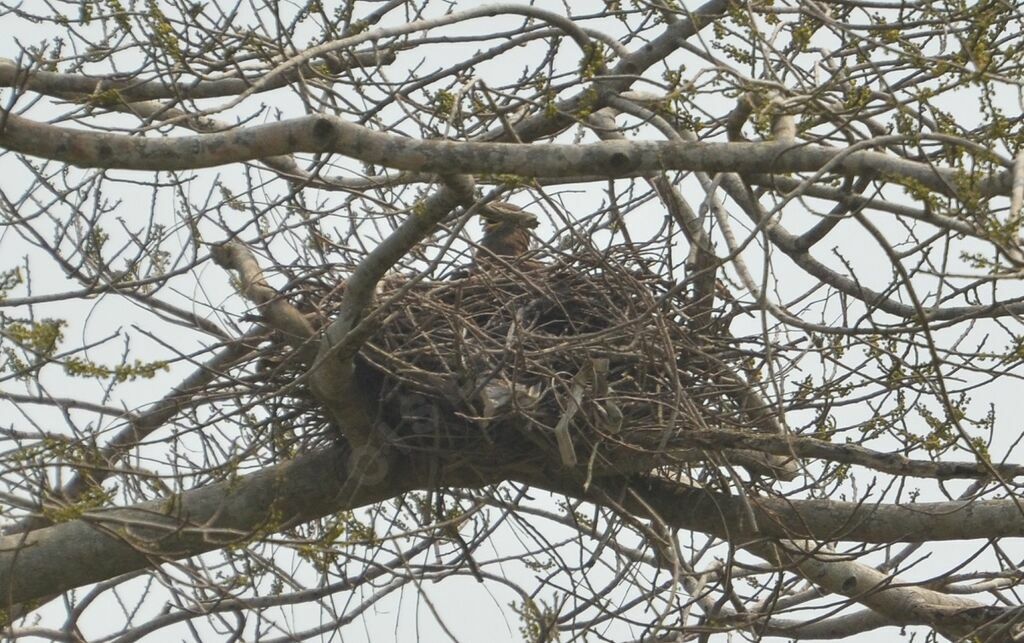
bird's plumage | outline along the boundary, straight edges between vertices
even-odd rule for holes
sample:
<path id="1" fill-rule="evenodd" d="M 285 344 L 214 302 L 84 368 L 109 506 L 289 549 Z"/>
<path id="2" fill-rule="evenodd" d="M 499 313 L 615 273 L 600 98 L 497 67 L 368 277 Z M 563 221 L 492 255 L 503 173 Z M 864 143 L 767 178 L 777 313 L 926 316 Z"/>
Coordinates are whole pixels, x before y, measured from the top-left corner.
<path id="1" fill-rule="evenodd" d="M 531 237 L 530 230 L 538 226 L 538 220 L 536 216 L 512 204 L 498 201 L 488 204 L 481 209 L 480 215 L 483 222 L 484 235 L 479 243 L 474 262 L 479 265 L 497 257 L 507 260 L 517 258 L 529 252 Z"/>

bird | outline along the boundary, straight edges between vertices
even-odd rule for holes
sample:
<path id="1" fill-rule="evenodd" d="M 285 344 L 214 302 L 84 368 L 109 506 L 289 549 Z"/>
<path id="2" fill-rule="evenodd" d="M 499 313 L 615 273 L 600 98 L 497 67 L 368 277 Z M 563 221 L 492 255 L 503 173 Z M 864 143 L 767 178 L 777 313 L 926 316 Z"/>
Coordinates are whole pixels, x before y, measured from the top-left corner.
<path id="1" fill-rule="evenodd" d="M 488 263 L 499 263 L 498 257 L 506 262 L 520 258 L 530 250 L 531 235 L 530 230 L 539 227 L 538 217 L 508 202 L 496 201 L 482 207 L 480 214 L 483 224 L 484 235 L 478 244 L 474 259 L 475 266 L 481 268 L 486 267 Z M 523 262 L 522 267 L 528 268 L 537 262 Z"/>

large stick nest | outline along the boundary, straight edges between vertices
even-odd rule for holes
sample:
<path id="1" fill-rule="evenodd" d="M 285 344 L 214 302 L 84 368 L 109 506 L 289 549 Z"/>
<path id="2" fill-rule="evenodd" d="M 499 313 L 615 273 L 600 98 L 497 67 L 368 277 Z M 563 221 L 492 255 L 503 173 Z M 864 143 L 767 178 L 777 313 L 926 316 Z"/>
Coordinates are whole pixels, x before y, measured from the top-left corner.
<path id="1" fill-rule="evenodd" d="M 374 312 L 381 326 L 361 352 L 358 373 L 368 397 L 377 400 L 379 417 L 401 444 L 414 449 L 472 449 L 474 445 L 509 448 L 509 453 L 560 459 L 564 465 L 589 459 L 598 443 L 647 451 L 662 450 L 681 430 L 715 427 L 773 430 L 749 411 L 749 392 L 738 353 L 727 338 L 694 329 L 688 310 L 692 307 L 683 290 L 645 269 L 645 261 L 622 247 L 596 254 L 584 252 L 549 263 L 493 260 L 454 279 L 435 281 L 391 277 L 380 286 Z M 323 284 L 304 294 L 329 320 L 340 301 L 339 289 Z"/>

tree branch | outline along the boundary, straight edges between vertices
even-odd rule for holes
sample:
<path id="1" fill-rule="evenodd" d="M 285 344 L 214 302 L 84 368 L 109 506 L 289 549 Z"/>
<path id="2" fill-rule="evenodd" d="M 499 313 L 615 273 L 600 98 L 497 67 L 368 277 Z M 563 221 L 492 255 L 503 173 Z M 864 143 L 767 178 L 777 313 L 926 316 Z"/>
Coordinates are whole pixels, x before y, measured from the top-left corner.
<path id="1" fill-rule="evenodd" d="M 451 465 L 433 469 L 428 462 L 399 458 L 395 453 L 379 460 L 374 475 L 367 475 L 354 460 L 358 452 L 339 447 L 316 452 L 249 475 L 131 507 L 86 513 L 82 518 L 28 533 L 0 538 L 0 589 L 7 604 L 19 603 L 150 566 L 161 560 L 180 559 L 243 542 L 257 534 L 275 532 L 327 514 L 379 502 L 413 489 L 480 486 L 508 479 L 654 518 L 672 527 L 708 533 L 745 547 L 765 538 L 857 541 L 871 543 L 916 542 L 1024 536 L 1024 520 L 1013 500 L 961 501 L 905 505 L 857 503 L 734 495 L 691 487 L 659 478 L 619 477 L 600 479 L 588 487 L 582 478 L 559 469 L 525 469 L 521 463 L 503 470 L 498 453 L 489 462 L 481 455 L 474 465 Z M 756 524 L 751 523 L 747 509 L 752 509 Z"/>
<path id="2" fill-rule="evenodd" d="M 259 328 L 232 342 L 186 377 L 166 395 L 150 408 L 127 418 L 128 425 L 115 434 L 99 452 L 107 466 L 76 472 L 59 492 L 60 500 L 74 503 L 88 490 L 100 484 L 116 470 L 111 466 L 129 450 L 177 414 L 198 393 L 239 360 L 250 354 L 254 349 L 253 340 L 266 331 Z M 19 533 L 50 524 L 49 520 L 41 515 L 28 517 L 16 524 L 3 529 L 3 533 Z"/>
<path id="3" fill-rule="evenodd" d="M 268 325 L 281 332 L 292 346 L 299 347 L 305 346 L 315 333 L 313 326 L 299 310 L 270 287 L 265 280 L 261 269 L 250 249 L 236 239 L 211 248 L 211 256 L 215 263 L 228 270 L 232 270 L 238 273 L 242 295 L 257 305 Z"/>
<path id="4" fill-rule="evenodd" d="M 377 462 L 383 469 L 370 476 L 359 473 L 351 450 L 339 447 L 316 452 L 243 476 L 165 498 L 127 507 L 86 513 L 82 518 L 26 533 L 0 538 L 0 599 L 6 605 L 18 604 L 170 560 L 176 560 L 246 542 L 259 534 L 274 533 L 331 513 L 383 501 L 410 490 L 430 486 L 434 474 L 430 467 L 395 459 Z M 480 486 L 500 480 L 500 466 L 445 468 L 445 484 L 460 486 Z"/>
<path id="5" fill-rule="evenodd" d="M 361 346 L 377 328 L 377 319 L 366 319 L 367 308 L 371 305 L 378 282 L 405 254 L 424 239 L 456 207 L 472 199 L 473 182 L 469 177 L 453 176 L 446 178 L 446 184 L 416 207 L 400 226 L 361 261 L 346 283 L 345 292 L 338 314 L 324 332 L 311 376 L 311 386 L 349 440 L 358 445 L 364 445 L 373 441 L 373 422 L 365 397 L 357 388 L 353 358 Z"/>
<path id="6" fill-rule="evenodd" d="M 108 92 L 115 92 L 118 99 L 127 102 L 174 99 L 179 100 L 194 100 L 239 95 L 265 76 L 264 70 L 249 77 L 227 77 L 210 80 L 169 83 L 163 79 L 145 80 L 115 76 L 91 76 L 32 69 L 20 69 L 12 59 L 0 58 L 0 87 L 14 87 L 52 96 L 81 95 L 85 97 L 102 95 Z M 350 69 L 390 64 L 396 60 L 396 53 L 389 49 L 377 49 L 323 57 L 329 73 L 337 74 Z M 295 68 L 263 84 L 259 91 L 270 91 L 304 80 L 304 76 L 318 76 L 311 69 L 301 73 Z"/>
<path id="7" fill-rule="evenodd" d="M 851 175 L 876 174 L 914 183 L 943 194 L 956 195 L 957 171 L 878 152 L 783 142 L 712 143 L 677 141 L 611 141 L 580 145 L 562 144 L 541 145 L 420 140 L 370 130 L 331 115 L 313 115 L 224 132 L 191 136 L 154 138 L 76 130 L 33 121 L 7 112 L 5 127 L 0 134 L 0 148 L 84 167 L 163 171 L 202 168 L 302 152 L 311 153 L 333 152 L 361 161 L 404 170 L 442 174 L 513 174 L 525 177 L 622 177 L 641 176 L 664 170 L 747 173 L 773 173 L 829 171 Z M 1010 194 L 1013 173 L 1006 170 L 976 177 L 976 194 L 985 197 Z"/>

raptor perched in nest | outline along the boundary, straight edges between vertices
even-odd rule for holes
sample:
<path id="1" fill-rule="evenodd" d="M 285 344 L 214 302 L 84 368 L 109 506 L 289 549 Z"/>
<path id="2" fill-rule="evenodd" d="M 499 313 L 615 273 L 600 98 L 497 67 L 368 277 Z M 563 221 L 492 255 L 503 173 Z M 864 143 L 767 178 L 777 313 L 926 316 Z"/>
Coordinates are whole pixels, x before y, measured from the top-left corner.
<path id="1" fill-rule="evenodd" d="M 538 227 L 538 220 L 536 216 L 510 203 L 499 201 L 485 205 L 480 214 L 484 225 L 484 235 L 479 243 L 474 258 L 475 266 L 483 268 L 490 262 L 495 263 L 502 260 L 507 261 L 521 257 L 529 250 L 531 238 L 530 230 Z M 529 268 L 539 264 L 535 262 L 524 262 L 519 268 Z"/>
<path id="2" fill-rule="evenodd" d="M 401 276 L 381 282 L 378 300 L 389 302 L 389 313 L 356 356 L 357 379 L 380 427 L 386 427 L 390 442 L 411 453 L 425 452 L 499 463 L 544 459 L 564 468 L 585 462 L 589 472 L 620 471 L 623 462 L 688 476 L 691 464 L 705 459 L 687 438 L 688 429 L 777 432 L 770 405 L 761 401 L 744 375 L 745 368 L 727 337 L 707 337 L 688 323 L 687 295 L 666 277 L 649 272 L 632 244 L 546 255 L 544 261 L 533 260 L 529 249 L 537 216 L 500 201 L 480 208 L 485 230 L 470 267 L 449 279 L 408 281 Z M 318 402 L 294 384 L 298 368 L 278 359 L 280 366 L 267 371 L 282 395 L 273 413 L 283 418 L 292 413 L 309 428 L 303 435 L 333 435 Z M 754 474 L 789 480 L 800 470 L 789 457 L 731 448 L 722 455 Z M 313 293 L 329 317 L 337 314 L 337 284 L 328 279 Z"/>

